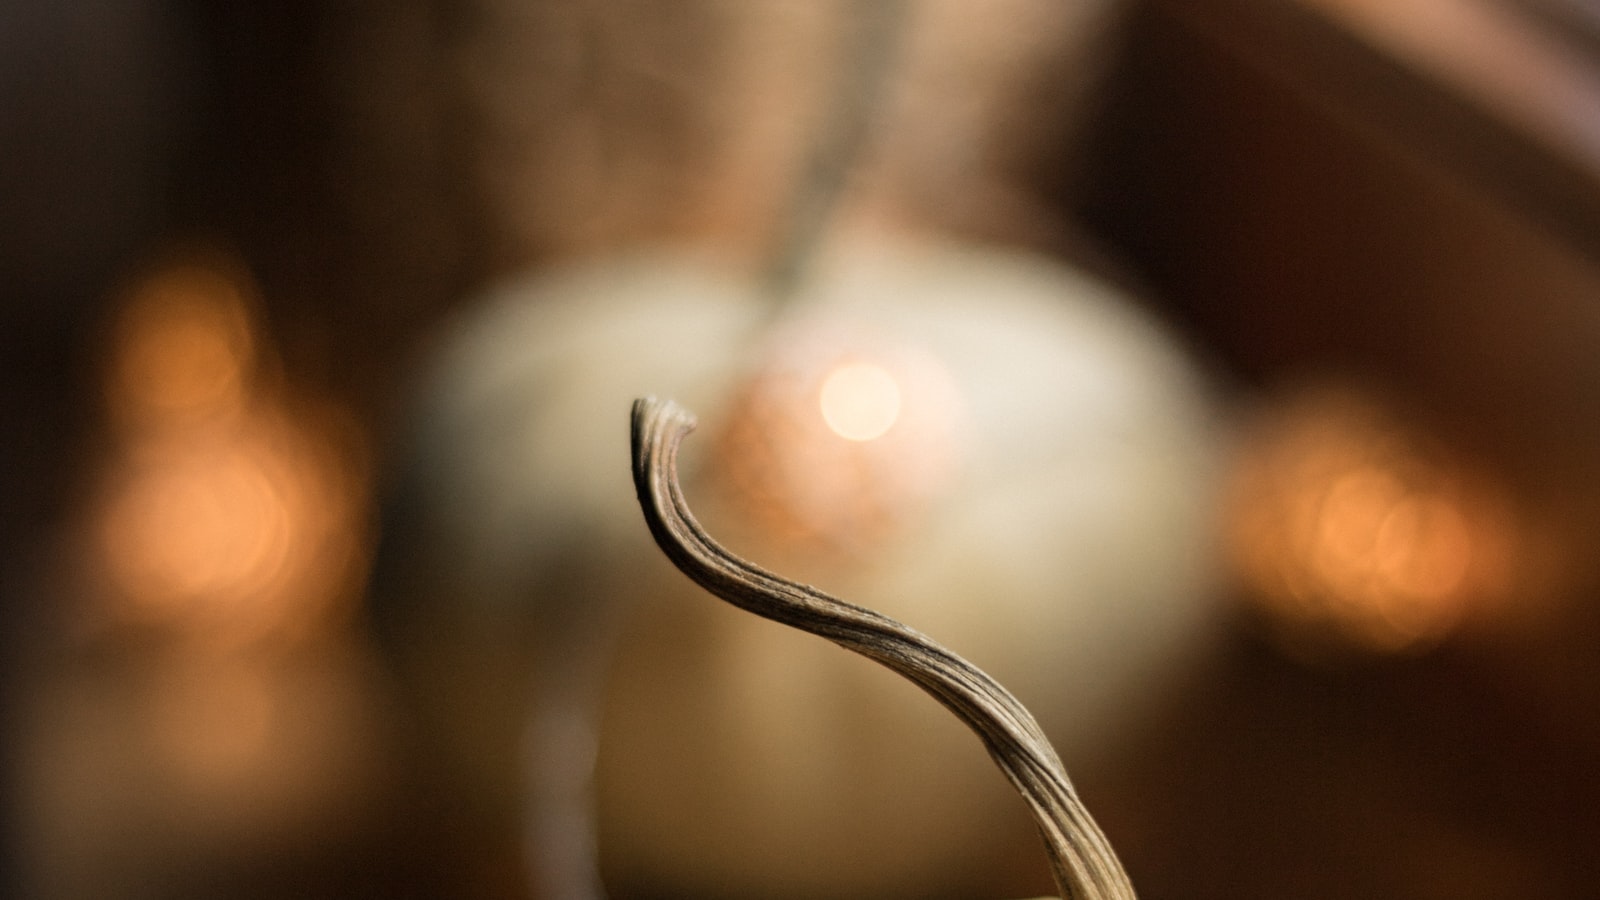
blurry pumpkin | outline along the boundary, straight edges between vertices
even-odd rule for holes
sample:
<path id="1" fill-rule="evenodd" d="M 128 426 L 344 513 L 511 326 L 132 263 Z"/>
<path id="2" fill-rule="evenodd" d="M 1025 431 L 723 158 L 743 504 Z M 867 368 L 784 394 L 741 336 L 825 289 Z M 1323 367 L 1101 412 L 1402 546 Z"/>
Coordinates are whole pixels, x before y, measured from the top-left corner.
<path id="1" fill-rule="evenodd" d="M 1153 321 L 1113 290 L 1043 257 L 936 242 L 886 242 L 855 235 L 836 241 L 777 319 L 758 285 L 704 259 L 665 253 L 536 273 L 492 292 L 448 343 L 424 387 L 387 518 L 379 601 L 450 764 L 451 785 L 477 813 L 510 829 L 520 817 L 545 894 L 583 889 L 550 876 L 553 843 L 581 852 L 582 794 L 593 749 L 584 710 L 603 704 L 596 765 L 601 860 L 612 884 L 694 896 L 936 896 L 1011 886 L 996 878 L 1033 839 L 1029 820 L 968 732 L 911 686 L 838 649 L 711 602 L 660 558 L 639 518 L 629 483 L 625 414 L 635 395 L 668 395 L 696 409 L 712 438 L 685 448 L 689 489 L 713 533 L 750 558 L 922 628 L 994 674 L 1036 712 L 1072 768 L 1103 754 L 1206 634 L 1209 496 L 1219 425 L 1197 369 Z M 1013 895 L 1047 883 L 1018 873 Z"/>

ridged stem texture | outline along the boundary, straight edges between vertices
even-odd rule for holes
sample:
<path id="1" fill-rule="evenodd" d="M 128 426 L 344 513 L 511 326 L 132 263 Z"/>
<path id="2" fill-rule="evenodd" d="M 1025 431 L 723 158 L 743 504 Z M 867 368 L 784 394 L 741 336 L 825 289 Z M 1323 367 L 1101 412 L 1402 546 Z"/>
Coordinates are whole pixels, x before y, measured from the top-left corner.
<path id="1" fill-rule="evenodd" d="M 1054 749 L 1033 716 L 1010 692 L 981 670 L 924 635 L 891 618 L 766 571 L 728 552 L 709 536 L 688 509 L 677 472 L 677 454 L 682 439 L 695 427 L 695 416 L 673 402 L 648 398 L 635 401 L 632 413 L 633 477 L 643 513 L 658 546 L 683 573 L 714 595 L 746 611 L 822 637 L 881 664 L 914 682 L 968 725 L 981 739 L 991 757 L 1026 801 L 1039 828 L 1063 900 L 1135 900 L 1134 890 L 1108 841 L 1077 796 Z"/>

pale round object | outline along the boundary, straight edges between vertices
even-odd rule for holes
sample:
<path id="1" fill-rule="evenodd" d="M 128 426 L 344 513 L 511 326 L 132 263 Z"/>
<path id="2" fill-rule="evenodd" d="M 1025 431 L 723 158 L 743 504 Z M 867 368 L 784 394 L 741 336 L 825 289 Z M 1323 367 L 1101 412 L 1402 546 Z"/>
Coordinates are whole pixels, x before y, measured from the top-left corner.
<path id="1" fill-rule="evenodd" d="M 424 417 L 425 515 L 438 523 L 430 551 L 463 603 L 536 604 L 553 623 L 580 605 L 624 601 L 632 608 L 610 679 L 598 764 L 603 860 L 616 878 L 693 896 L 917 896 L 983 880 L 977 869 L 1031 832 L 1025 812 L 972 736 L 932 700 L 891 674 L 828 643 L 743 614 L 700 592 L 660 559 L 634 505 L 625 426 L 630 400 L 648 394 L 673 397 L 701 415 L 703 430 L 684 445 L 690 496 L 714 534 L 765 564 L 906 621 L 987 669 L 1035 711 L 1071 768 L 1106 751 L 1199 646 L 1208 632 L 1211 499 L 1220 430 L 1199 371 L 1149 317 L 1105 286 L 1041 257 L 949 245 L 848 243 L 825 259 L 774 329 L 754 288 L 678 259 L 607 262 L 510 286 L 481 308 L 433 379 Z M 858 451 L 906 436 L 888 464 L 863 457 L 852 464 L 916 470 L 918 458 L 936 459 L 910 488 L 881 489 L 875 476 L 853 491 L 902 516 L 878 517 L 865 551 L 807 558 L 725 504 L 724 419 L 788 346 L 834 331 L 851 352 L 880 345 L 940 375 L 896 383 L 897 419 Z M 856 372 L 872 390 L 888 395 L 880 376 Z"/>

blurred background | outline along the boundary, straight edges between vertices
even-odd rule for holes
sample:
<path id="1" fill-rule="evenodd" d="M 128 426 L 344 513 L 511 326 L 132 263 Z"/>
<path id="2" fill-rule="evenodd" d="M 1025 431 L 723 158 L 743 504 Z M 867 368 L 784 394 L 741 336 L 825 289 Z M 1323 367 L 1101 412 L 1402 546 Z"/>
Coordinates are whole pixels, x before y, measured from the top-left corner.
<path id="1" fill-rule="evenodd" d="M 733 711 L 749 692 L 690 670 L 727 626 L 676 621 L 609 601 L 665 579 L 608 528 L 633 524 L 527 455 L 493 466 L 526 410 L 533 449 L 552 445 L 552 423 L 617 419 L 622 409 L 583 407 L 586 364 L 605 373 L 607 328 L 654 332 L 689 317 L 683 347 L 698 360 L 765 347 L 748 295 L 826 285 L 883 238 L 1009 254 L 907 264 L 938 280 L 878 273 L 879 293 L 971 284 L 973 293 L 1093 295 L 1096 312 L 1065 331 L 1105 365 L 1090 380 L 1156 386 L 1077 420 L 1067 399 L 1059 447 L 1128 487 L 1107 509 L 1148 511 L 1125 539 L 1107 520 L 998 526 L 1058 540 L 1031 555 L 1097 554 L 1139 589 L 1105 576 L 1104 605 L 1150 602 L 1093 634 L 1027 610 L 990 636 L 944 612 L 905 614 L 974 658 L 1034 705 L 1145 898 L 1584 898 L 1596 896 L 1600 867 L 1600 15 L 1580 0 L 402 0 L 388 3 L 20 0 L 0 6 L 0 879 L 10 897 L 595 897 L 588 874 L 550 875 L 595 853 L 612 897 L 1020 897 L 1052 890 L 1023 811 L 997 776 L 971 793 L 971 819 L 848 815 L 880 832 L 882 847 L 853 839 L 746 850 L 713 822 L 848 834 L 827 809 L 741 808 L 731 797 L 806 799 L 757 779 L 805 759 L 882 758 L 909 783 L 966 806 L 965 775 L 908 762 L 934 745 L 864 744 L 867 705 L 823 729 L 804 717 L 810 693 L 756 703 L 797 712 L 739 745 L 704 695 L 726 686 Z M 927 588 L 853 556 L 923 545 L 873 544 L 903 506 L 927 503 L 901 467 L 846 459 L 850 480 L 819 508 L 844 518 L 749 518 L 772 552 L 819 541 L 818 584 Z M 705 480 L 731 523 L 781 424 L 768 423 L 760 375 L 735 391 Z M 608 268 L 639 248 L 687 248 L 706 277 Z M 755 775 L 707 759 L 677 727 L 736 748 Z M 1057 397 L 1045 365 L 994 396 Z M 1111 449 L 1071 441 L 1113 420 L 1138 433 Z M 973 573 L 1021 559 L 961 542 Z M 976 573 L 953 595 L 1027 586 Z M 496 541 L 542 543 L 549 553 L 495 557 Z M 739 665 L 787 666 L 787 643 Z M 714 315 L 681 297 L 729 293 Z"/>

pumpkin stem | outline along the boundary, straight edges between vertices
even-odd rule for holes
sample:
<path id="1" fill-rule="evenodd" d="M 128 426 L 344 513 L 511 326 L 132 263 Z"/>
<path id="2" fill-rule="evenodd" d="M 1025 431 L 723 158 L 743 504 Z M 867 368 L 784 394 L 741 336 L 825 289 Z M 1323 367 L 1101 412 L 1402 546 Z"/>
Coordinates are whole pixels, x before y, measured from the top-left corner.
<path id="1" fill-rule="evenodd" d="M 1029 806 L 1042 835 L 1062 900 L 1136 900 L 1133 889 L 1111 846 L 1077 796 L 1049 740 L 1028 710 L 994 679 L 933 640 L 891 618 L 835 598 L 762 569 L 731 554 L 709 536 L 688 509 L 677 473 L 677 452 L 682 439 L 696 426 L 695 416 L 673 402 L 648 398 L 635 401 L 632 412 L 633 478 L 645 519 L 659 547 L 679 569 L 712 594 L 746 611 L 815 634 L 884 665 L 920 686 L 976 732 L 992 757 Z"/>
<path id="2" fill-rule="evenodd" d="M 781 308 L 804 277 L 831 220 L 850 173 L 871 133 L 871 122 L 880 106 L 903 35 L 907 0 L 861 0 L 849 7 L 857 12 L 852 44 L 843 51 L 843 70 L 804 168 L 799 174 L 766 274 L 766 284 L 776 307 Z"/>

